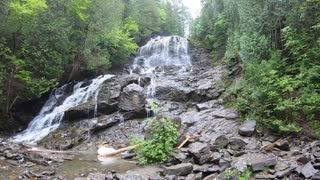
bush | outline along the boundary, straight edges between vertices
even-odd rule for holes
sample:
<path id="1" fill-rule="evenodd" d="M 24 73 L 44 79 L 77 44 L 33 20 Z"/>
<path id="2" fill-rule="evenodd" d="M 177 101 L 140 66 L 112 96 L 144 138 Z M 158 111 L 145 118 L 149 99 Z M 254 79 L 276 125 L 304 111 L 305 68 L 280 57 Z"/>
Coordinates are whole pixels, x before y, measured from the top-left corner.
<path id="1" fill-rule="evenodd" d="M 135 150 L 137 154 L 139 159 L 139 163 L 142 165 L 150 164 L 160 162 L 164 162 L 168 160 L 170 156 L 174 153 L 174 146 L 176 143 L 179 134 L 178 127 L 171 119 L 166 118 L 163 118 L 159 119 L 155 119 L 151 127 L 151 134 L 152 136 L 150 140 L 146 140 L 136 139 L 133 140 L 134 144 L 138 144 L 140 146 Z"/>

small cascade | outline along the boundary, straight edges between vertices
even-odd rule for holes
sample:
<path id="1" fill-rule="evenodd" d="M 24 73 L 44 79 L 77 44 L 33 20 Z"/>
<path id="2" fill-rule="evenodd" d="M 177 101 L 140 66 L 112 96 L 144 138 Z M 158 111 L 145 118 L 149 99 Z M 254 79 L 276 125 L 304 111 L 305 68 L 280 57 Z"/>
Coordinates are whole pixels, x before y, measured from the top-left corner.
<path id="1" fill-rule="evenodd" d="M 67 93 L 68 85 L 63 86 L 52 93 L 49 99 L 45 104 L 40 112 L 38 116 L 35 117 L 29 125 L 27 129 L 15 136 L 12 140 L 15 142 L 22 142 L 35 143 L 40 140 L 59 127 L 65 111 L 84 103 L 91 101 L 95 103 L 97 102 L 97 97 L 99 92 L 100 86 L 104 81 L 114 76 L 112 75 L 104 75 L 92 80 L 91 84 L 89 85 L 84 84 L 84 82 L 80 82 L 73 86 L 73 91 L 69 94 Z"/>
<path id="2" fill-rule="evenodd" d="M 136 57 L 133 64 L 130 69 L 130 74 L 135 73 L 141 76 L 147 76 L 151 78 L 150 84 L 147 88 L 147 101 L 149 105 L 149 109 L 147 108 L 148 113 L 148 117 L 150 117 L 151 112 L 157 101 L 156 97 L 155 97 L 157 82 L 161 77 L 166 76 L 167 70 L 174 70 L 177 74 L 189 71 L 191 68 L 191 59 L 188 53 L 188 39 L 177 36 L 160 37 L 160 36 L 150 40 L 147 44 L 143 46 L 139 49 Z"/>

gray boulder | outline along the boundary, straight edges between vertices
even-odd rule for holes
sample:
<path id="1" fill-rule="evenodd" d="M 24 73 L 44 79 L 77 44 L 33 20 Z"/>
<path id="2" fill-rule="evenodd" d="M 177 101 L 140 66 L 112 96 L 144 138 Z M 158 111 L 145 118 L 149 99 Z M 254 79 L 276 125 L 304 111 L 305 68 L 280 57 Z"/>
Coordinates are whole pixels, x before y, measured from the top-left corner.
<path id="1" fill-rule="evenodd" d="M 187 151 L 193 155 L 194 159 L 197 164 L 203 164 L 207 162 L 211 161 L 212 157 L 210 149 L 207 143 L 196 142 L 189 145 L 189 150 Z"/>
<path id="2" fill-rule="evenodd" d="M 244 122 L 239 129 L 238 133 L 243 136 L 250 137 L 252 136 L 256 129 L 256 121 L 252 120 L 248 120 Z"/>
<path id="3" fill-rule="evenodd" d="M 143 92 L 143 88 L 140 86 L 136 84 L 131 84 L 127 86 L 126 86 L 121 93 L 119 101 L 119 108 L 125 111 L 139 111 L 142 109 L 144 109 L 146 103 L 146 99 L 144 94 Z"/>
<path id="4" fill-rule="evenodd" d="M 173 165 L 175 166 L 164 167 L 164 169 L 163 174 L 166 175 L 171 175 L 182 176 L 186 176 L 191 173 L 193 169 L 193 165 L 190 163 L 182 163 L 184 164 Z"/>

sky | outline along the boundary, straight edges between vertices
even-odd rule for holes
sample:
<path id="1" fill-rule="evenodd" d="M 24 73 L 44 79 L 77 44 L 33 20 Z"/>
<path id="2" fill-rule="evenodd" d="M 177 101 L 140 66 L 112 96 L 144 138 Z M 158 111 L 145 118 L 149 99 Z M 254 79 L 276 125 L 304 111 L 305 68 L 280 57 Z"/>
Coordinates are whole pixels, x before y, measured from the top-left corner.
<path id="1" fill-rule="evenodd" d="M 193 18 L 194 18 L 200 15 L 201 7 L 201 3 L 200 1 L 202 0 L 182 0 L 183 4 L 189 8 L 191 13 L 192 13 Z"/>

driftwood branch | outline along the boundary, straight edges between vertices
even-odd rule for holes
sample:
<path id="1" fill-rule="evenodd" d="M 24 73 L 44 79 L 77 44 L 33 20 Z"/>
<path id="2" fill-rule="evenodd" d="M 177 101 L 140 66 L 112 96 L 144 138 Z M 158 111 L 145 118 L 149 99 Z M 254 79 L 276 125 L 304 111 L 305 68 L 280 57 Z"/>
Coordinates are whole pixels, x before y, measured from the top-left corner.
<path id="1" fill-rule="evenodd" d="M 180 150 L 186 143 L 190 141 L 191 142 L 195 141 L 198 137 L 194 136 L 187 136 L 187 138 L 179 145 L 177 149 Z"/>
<path id="2" fill-rule="evenodd" d="M 123 152 L 132 150 L 138 147 L 140 145 L 134 145 L 132 146 L 131 146 L 119 149 L 114 151 L 114 152 L 101 155 L 98 156 L 102 157 L 108 157 L 113 156 L 119 154 Z"/>

